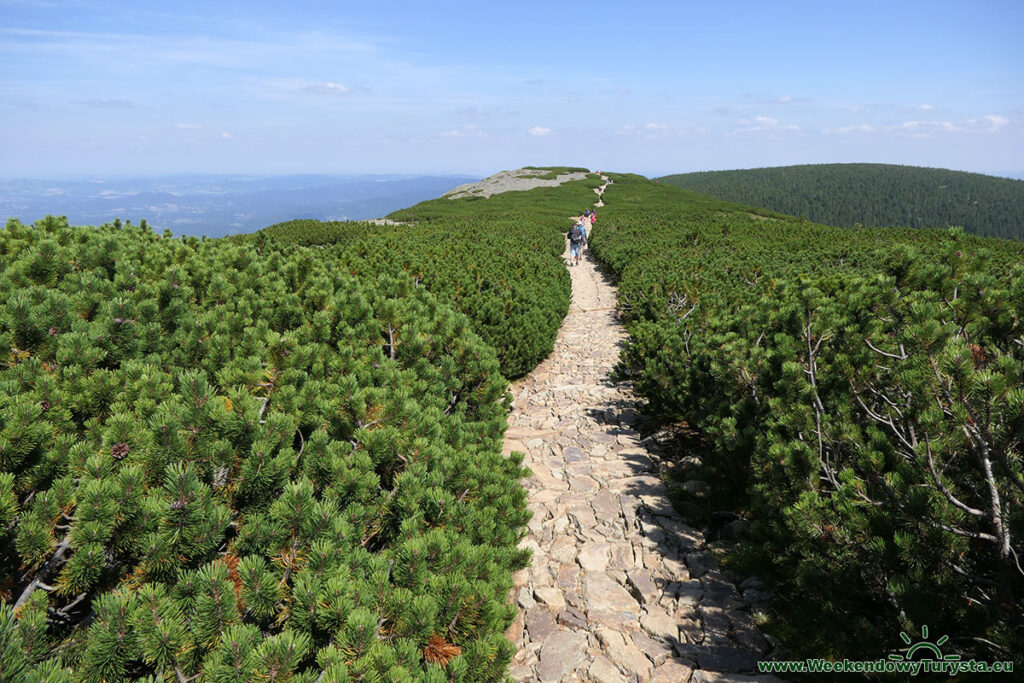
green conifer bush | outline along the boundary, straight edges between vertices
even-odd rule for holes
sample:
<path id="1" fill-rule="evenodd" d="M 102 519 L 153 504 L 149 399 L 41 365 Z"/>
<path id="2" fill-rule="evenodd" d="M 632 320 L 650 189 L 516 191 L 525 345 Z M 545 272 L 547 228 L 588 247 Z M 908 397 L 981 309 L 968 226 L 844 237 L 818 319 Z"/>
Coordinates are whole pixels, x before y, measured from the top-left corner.
<path id="1" fill-rule="evenodd" d="M 500 455 L 507 410 L 506 385 L 493 350 L 472 330 L 468 319 L 397 264 L 347 259 L 344 251 L 221 240 L 175 239 L 137 227 L 72 228 L 57 219 L 26 226 L 12 220 L 0 234 L 0 567 L 0 667 L 6 680 L 183 681 L 502 680 L 512 651 L 502 635 L 515 613 L 505 602 L 513 571 L 525 565 L 529 553 L 518 549 L 527 518 L 520 457 Z"/>
<path id="2" fill-rule="evenodd" d="M 620 365 L 648 402 L 649 411 L 664 422 L 686 421 L 701 432 L 710 450 L 706 460 L 719 488 L 731 490 L 754 524 L 747 564 L 773 580 L 776 593 L 774 628 L 787 646 L 806 656 L 872 660 L 893 647 L 893 634 L 921 632 L 922 626 L 951 636 L 949 648 L 968 658 L 1022 661 L 1024 624 L 1024 513 L 1024 252 L 1020 243 L 971 237 L 958 230 L 841 230 L 721 205 L 631 176 L 615 176 L 591 248 L 620 280 L 619 305 L 631 333 Z"/>

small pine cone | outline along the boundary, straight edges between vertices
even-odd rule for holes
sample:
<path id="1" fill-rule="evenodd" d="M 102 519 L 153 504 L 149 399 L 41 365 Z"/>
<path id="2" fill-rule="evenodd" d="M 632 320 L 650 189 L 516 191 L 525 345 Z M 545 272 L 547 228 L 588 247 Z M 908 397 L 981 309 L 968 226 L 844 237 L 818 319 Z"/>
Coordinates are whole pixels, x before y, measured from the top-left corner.
<path id="1" fill-rule="evenodd" d="M 178 499 L 171 503 L 170 508 L 172 510 L 182 510 L 187 506 L 184 500 Z"/>
<path id="2" fill-rule="evenodd" d="M 116 460 L 121 460 L 129 454 L 130 448 L 128 444 L 124 442 L 119 442 L 111 446 L 111 455 Z"/>
<path id="3" fill-rule="evenodd" d="M 59 334 L 60 330 L 56 327 L 49 327 L 48 332 L 49 336 L 55 336 Z"/>
<path id="4" fill-rule="evenodd" d="M 49 401 L 44 400 L 40 402 L 40 407 L 43 412 L 46 412 L 50 409 L 51 405 Z"/>

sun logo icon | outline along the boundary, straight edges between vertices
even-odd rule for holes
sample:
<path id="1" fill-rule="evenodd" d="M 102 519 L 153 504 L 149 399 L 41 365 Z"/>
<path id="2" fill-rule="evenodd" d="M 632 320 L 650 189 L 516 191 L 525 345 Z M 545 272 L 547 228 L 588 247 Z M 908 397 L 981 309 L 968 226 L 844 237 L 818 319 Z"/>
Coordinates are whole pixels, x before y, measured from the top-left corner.
<path id="1" fill-rule="evenodd" d="M 927 625 L 923 625 L 921 631 L 921 641 L 912 644 L 911 637 L 901 631 L 900 637 L 909 647 L 905 654 L 888 654 L 889 660 L 904 661 L 909 661 L 914 660 L 916 654 L 921 651 L 932 654 L 931 659 L 949 661 L 953 661 L 960 660 L 962 656 L 954 654 L 948 655 L 943 655 L 940 646 L 946 643 L 949 639 L 948 635 L 944 635 L 938 639 L 935 643 L 929 641 L 929 630 Z"/>

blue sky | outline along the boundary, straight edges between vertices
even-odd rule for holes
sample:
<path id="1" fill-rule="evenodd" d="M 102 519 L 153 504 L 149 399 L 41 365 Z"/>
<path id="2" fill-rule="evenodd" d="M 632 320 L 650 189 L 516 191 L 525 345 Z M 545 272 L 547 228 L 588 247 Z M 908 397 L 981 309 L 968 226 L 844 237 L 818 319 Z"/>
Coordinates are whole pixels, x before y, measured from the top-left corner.
<path id="1" fill-rule="evenodd" d="M 861 161 L 935 166 L 989 173 L 1024 173 L 1024 1 L 756 2 L 428 2 L 145 2 L 0 0 L 0 177 L 187 173 L 490 173 L 529 164 L 564 164 L 656 175 L 675 172 L 812 163 Z"/>

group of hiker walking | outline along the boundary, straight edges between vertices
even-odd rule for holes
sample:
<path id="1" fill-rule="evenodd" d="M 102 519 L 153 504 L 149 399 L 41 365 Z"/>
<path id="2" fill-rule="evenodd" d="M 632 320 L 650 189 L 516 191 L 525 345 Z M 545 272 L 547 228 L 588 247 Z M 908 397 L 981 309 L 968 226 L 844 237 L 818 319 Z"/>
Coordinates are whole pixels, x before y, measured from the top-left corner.
<path id="1" fill-rule="evenodd" d="M 591 233 L 597 217 L 596 212 L 588 208 L 582 215 L 574 219 L 574 224 L 570 229 L 567 235 L 569 243 L 569 265 L 578 265 L 582 250 L 586 244 Z"/>

